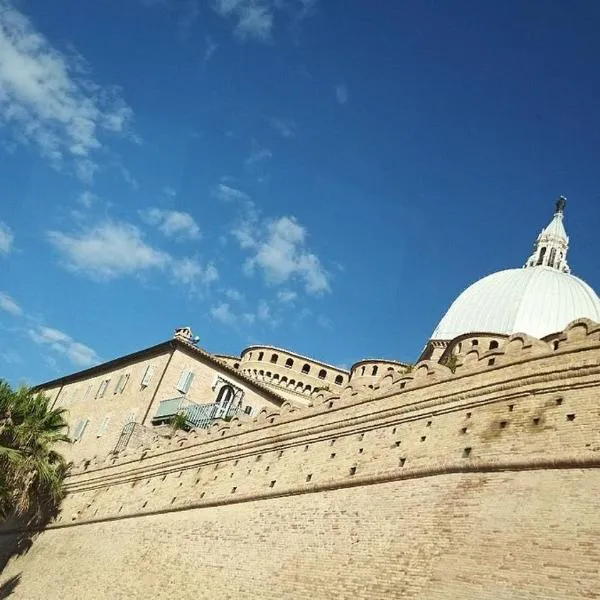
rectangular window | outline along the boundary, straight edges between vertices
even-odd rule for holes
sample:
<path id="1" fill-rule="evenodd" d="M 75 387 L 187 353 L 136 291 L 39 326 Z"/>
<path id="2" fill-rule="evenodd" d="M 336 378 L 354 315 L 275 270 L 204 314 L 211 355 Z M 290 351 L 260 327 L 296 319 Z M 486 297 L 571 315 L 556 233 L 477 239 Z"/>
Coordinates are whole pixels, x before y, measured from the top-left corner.
<path id="1" fill-rule="evenodd" d="M 78 421 L 73 434 L 73 441 L 80 441 L 82 438 L 85 430 L 89 422 L 89 419 L 82 419 Z"/>
<path id="2" fill-rule="evenodd" d="M 83 401 L 87 401 L 90 396 L 90 395 L 92 388 L 92 384 L 88 385 L 84 396 L 83 399 Z"/>
<path id="3" fill-rule="evenodd" d="M 155 369 L 154 365 L 148 365 L 146 369 L 143 377 L 141 382 L 141 386 L 143 387 L 147 387 L 150 383 L 154 374 Z"/>
<path id="4" fill-rule="evenodd" d="M 104 395 L 109 384 L 110 380 L 111 379 L 105 379 L 107 380 L 103 380 L 100 386 L 96 395 L 96 398 L 102 398 Z"/>
<path id="5" fill-rule="evenodd" d="M 111 418 L 110 414 L 104 417 L 97 431 L 96 436 L 101 438 L 104 433 L 105 433 Z"/>
<path id="6" fill-rule="evenodd" d="M 194 373 L 191 371 L 183 371 L 179 381 L 176 387 L 177 390 L 184 394 L 188 392 L 194 377 Z"/>
<path id="7" fill-rule="evenodd" d="M 248 415 L 251 415 L 252 413 L 252 407 L 249 405 L 247 405 L 244 409 L 244 413 Z"/>

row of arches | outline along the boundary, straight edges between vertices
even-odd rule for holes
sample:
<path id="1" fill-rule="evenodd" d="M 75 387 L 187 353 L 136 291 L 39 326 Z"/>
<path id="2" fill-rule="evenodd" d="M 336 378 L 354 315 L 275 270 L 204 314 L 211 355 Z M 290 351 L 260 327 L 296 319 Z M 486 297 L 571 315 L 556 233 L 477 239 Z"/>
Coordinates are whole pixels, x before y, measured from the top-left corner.
<path id="1" fill-rule="evenodd" d="M 496 340 L 491 340 L 489 343 L 488 348 L 489 350 L 498 349 L 500 343 Z M 470 343 L 471 347 L 478 347 L 479 345 L 479 340 L 477 339 L 472 339 L 474 340 L 470 340 Z M 460 342 L 457 347 L 457 353 L 461 353 L 463 349 L 463 343 L 461 342 Z M 468 342 L 468 341 L 465 342 L 465 346 Z"/>
<path id="2" fill-rule="evenodd" d="M 312 376 L 322 380 L 327 379 L 328 373 L 326 369 L 320 368 L 316 374 L 316 376 L 313 372 Z M 319 368 L 310 365 L 309 363 L 304 363 L 301 369 L 301 374 L 310 375 L 313 368 Z M 274 352 L 267 358 L 270 363 L 275 365 L 279 364 L 280 356 Z M 288 357 L 283 364 L 284 368 L 292 369 L 295 363 L 294 358 Z M 260 362 L 266 360 L 265 351 L 258 351 L 255 360 Z M 343 375 L 337 375 L 334 381 L 336 385 L 342 385 L 344 381 Z M 247 356 L 246 360 L 251 361 L 254 353 L 255 352 L 250 352 Z"/>
<path id="3" fill-rule="evenodd" d="M 273 373 L 268 371 L 253 369 L 244 369 L 243 372 L 255 379 L 260 380 L 293 390 L 295 392 L 309 395 L 320 388 L 316 387 L 314 388 L 309 384 L 305 384 L 301 381 L 296 381 L 295 379 L 285 376 L 281 376 L 277 373 Z M 340 386 L 343 382 L 343 378 L 340 374 L 336 379 L 336 383 Z"/>

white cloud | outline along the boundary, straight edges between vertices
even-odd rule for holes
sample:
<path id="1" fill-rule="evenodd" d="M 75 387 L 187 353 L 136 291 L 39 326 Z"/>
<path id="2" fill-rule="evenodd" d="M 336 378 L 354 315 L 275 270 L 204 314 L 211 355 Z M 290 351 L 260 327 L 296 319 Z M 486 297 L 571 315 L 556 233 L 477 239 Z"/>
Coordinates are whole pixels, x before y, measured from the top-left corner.
<path id="1" fill-rule="evenodd" d="M 216 0 L 214 8 L 221 16 L 233 18 L 236 22 L 234 31 L 237 37 L 241 39 L 254 39 L 263 41 L 270 40 L 274 21 L 274 12 L 275 8 L 274 3 L 270 0 Z"/>
<path id="2" fill-rule="evenodd" d="M 3 292 L 0 292 L 0 309 L 5 311 L 14 316 L 19 316 L 23 314 L 23 311 L 19 305 L 7 294 Z"/>
<path id="3" fill-rule="evenodd" d="M 157 226 L 160 231 L 167 236 L 181 240 L 185 239 L 196 240 L 201 237 L 200 228 L 194 219 L 189 213 L 171 210 L 163 210 L 156 208 L 150 208 L 140 212 L 140 215 L 145 222 L 151 225 Z"/>
<path id="4" fill-rule="evenodd" d="M 91 207 L 94 202 L 99 198 L 89 191 L 85 191 L 79 196 L 78 200 L 84 207 L 89 208 Z"/>
<path id="5" fill-rule="evenodd" d="M 204 66 L 208 63 L 217 49 L 218 48 L 218 44 L 214 42 L 210 36 L 206 36 L 206 45 L 203 60 Z"/>
<path id="6" fill-rule="evenodd" d="M 253 142 L 251 151 L 249 155 L 245 160 L 245 164 L 248 166 L 256 165 L 272 158 L 272 152 L 267 148 L 261 146 L 255 142 Z"/>
<path id="7" fill-rule="evenodd" d="M 243 295 L 238 291 L 234 289 L 227 289 L 225 292 L 225 296 L 231 300 L 239 302 L 239 301 L 243 300 Z"/>
<path id="8" fill-rule="evenodd" d="M 297 293 L 293 291 L 289 290 L 282 290 L 277 293 L 277 297 L 281 302 L 286 303 L 293 303 L 297 298 Z"/>
<path id="9" fill-rule="evenodd" d="M 218 271 L 214 264 L 210 263 L 204 266 L 195 259 L 189 258 L 182 259 L 174 259 L 171 265 L 173 276 L 176 281 L 195 289 L 199 286 L 207 286 L 218 279 Z"/>
<path id="10" fill-rule="evenodd" d="M 212 317 L 216 320 L 224 324 L 229 325 L 233 325 L 237 322 L 237 318 L 230 309 L 230 305 L 224 302 L 219 305 L 215 307 L 211 308 L 210 312 Z"/>
<path id="11" fill-rule="evenodd" d="M 256 315 L 259 320 L 265 321 L 271 319 L 271 311 L 269 306 L 266 301 L 262 300 L 259 303 Z"/>
<path id="12" fill-rule="evenodd" d="M 28 331 L 30 337 L 38 344 L 47 346 L 57 353 L 67 356 L 72 363 L 79 367 L 89 367 L 102 361 L 93 349 L 73 339 L 67 334 L 59 330 L 41 325 L 37 325 L 35 328 Z"/>
<path id="13" fill-rule="evenodd" d="M 294 121 L 281 119 L 277 118 L 271 118 L 269 122 L 271 126 L 281 137 L 286 138 L 291 138 L 295 136 L 296 125 Z"/>
<path id="14" fill-rule="evenodd" d="M 335 89 L 336 98 L 338 103 L 342 105 L 346 104 L 348 100 L 348 90 L 346 84 L 338 84 Z"/>
<path id="15" fill-rule="evenodd" d="M 8 0 L 0 0 L 0 122 L 9 126 L 18 142 L 34 145 L 58 168 L 67 157 L 74 161 L 76 174 L 88 182 L 93 176 L 96 166 L 91 156 L 102 148 L 101 136 L 108 134 L 127 134 L 132 118 L 132 111 L 120 96 L 118 88 L 100 86 L 89 79 L 87 66 L 80 56 L 68 56 L 55 49 L 46 38 L 34 28 L 29 19 L 13 7 Z"/>
<path id="16" fill-rule="evenodd" d="M 317 294 L 330 291 L 328 275 L 322 266 L 318 257 L 305 248 L 306 230 L 292 217 L 285 216 L 268 223 L 265 231 L 260 239 L 247 240 L 246 248 L 252 248 L 253 254 L 245 264 L 250 273 L 257 269 L 261 271 L 268 282 L 274 284 L 283 284 L 294 279 L 298 279 L 302 281 L 307 292 L 313 294 Z M 249 240 L 254 243 L 248 244 Z"/>
<path id="17" fill-rule="evenodd" d="M 11 251 L 14 239 L 14 235 L 11 229 L 8 225 L 1 221 L 0 222 L 0 255 L 7 255 Z"/>
<path id="18" fill-rule="evenodd" d="M 213 188 L 212 193 L 213 196 L 222 201 L 227 202 L 245 200 L 249 200 L 250 196 L 244 192 L 240 190 L 225 184 L 221 183 Z"/>
<path id="19" fill-rule="evenodd" d="M 58 250 L 69 269 L 86 274 L 95 280 L 109 280 L 120 276 L 133 274 L 152 269 L 162 269 L 170 263 L 171 259 L 167 253 L 154 249 L 145 242 L 139 229 L 127 223 L 107 221 L 77 233 L 66 233 L 58 231 L 49 231 L 47 236 L 51 244 Z"/>

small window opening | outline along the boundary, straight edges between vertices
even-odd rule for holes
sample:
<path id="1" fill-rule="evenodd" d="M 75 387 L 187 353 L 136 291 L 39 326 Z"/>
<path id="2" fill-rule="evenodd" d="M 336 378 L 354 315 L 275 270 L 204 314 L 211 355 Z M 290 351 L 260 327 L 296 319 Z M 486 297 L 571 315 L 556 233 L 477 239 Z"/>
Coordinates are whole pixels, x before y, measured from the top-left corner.
<path id="1" fill-rule="evenodd" d="M 471 412 L 467 412 L 466 414 L 466 418 L 468 419 L 471 418 L 472 414 Z"/>
<path id="2" fill-rule="evenodd" d="M 328 407 L 329 409 L 333 408 L 333 403 L 334 405 L 333 401 L 331 401 L 328 403 Z"/>
<path id="3" fill-rule="evenodd" d="M 270 483 L 270 486 L 268 487 L 273 488 L 275 486 L 276 482 L 276 480 L 272 480 Z"/>
<path id="4" fill-rule="evenodd" d="M 349 475 L 351 476 L 355 475 L 357 468 L 356 466 L 352 466 L 349 470 Z"/>
<path id="5" fill-rule="evenodd" d="M 335 384 L 337 385 L 341 385 L 343 382 L 343 376 L 339 375 L 335 377 Z"/>
<path id="6" fill-rule="evenodd" d="M 358 453 L 361 454 L 362 454 L 364 450 L 363 448 L 359 448 Z"/>
<path id="7" fill-rule="evenodd" d="M 556 339 L 553 343 L 553 350 L 557 350 L 559 347 L 559 341 L 557 340 Z"/>
<path id="8" fill-rule="evenodd" d="M 395 443 L 395 446 L 398 447 L 401 445 L 401 440 L 397 440 Z"/>
<path id="9" fill-rule="evenodd" d="M 421 438 L 421 442 L 427 441 L 426 440 L 426 436 L 422 436 Z"/>
<path id="10" fill-rule="evenodd" d="M 361 441 L 364 439 L 364 433 L 360 433 L 362 434 L 359 434 L 358 440 Z"/>
<path id="11" fill-rule="evenodd" d="M 401 467 L 404 467 L 406 462 L 406 458 L 403 457 L 402 459 L 401 457 L 399 463 Z"/>
<path id="12" fill-rule="evenodd" d="M 271 357 L 270 362 L 274 364 L 276 364 L 278 360 L 278 356 L 277 354 L 273 354 Z"/>
<path id="13" fill-rule="evenodd" d="M 285 367 L 287 368 L 291 368 L 292 367 L 294 363 L 293 359 L 289 358 L 288 358 L 285 363 Z"/>
<path id="14" fill-rule="evenodd" d="M 575 414 L 573 413 L 571 414 L 567 414 L 567 420 L 569 421 L 573 421 L 575 418 Z"/>
<path id="15" fill-rule="evenodd" d="M 237 489 L 237 488 L 236 486 L 232 487 L 231 492 L 231 493 L 235 493 Z"/>
<path id="16" fill-rule="evenodd" d="M 478 340 L 476 339 L 474 340 L 472 340 L 472 346 L 478 346 Z"/>
<path id="17" fill-rule="evenodd" d="M 309 447 L 309 445 L 305 445 L 304 450 L 306 452 L 308 451 Z"/>
<path id="18" fill-rule="evenodd" d="M 334 459 L 336 455 L 336 453 L 331 453 L 330 455 L 330 459 Z"/>
<path id="19" fill-rule="evenodd" d="M 319 379 L 325 379 L 327 375 L 327 374 L 326 370 L 323 369 L 319 371 L 318 376 Z"/>
<path id="20" fill-rule="evenodd" d="M 264 356 L 264 352 L 260 351 L 258 357 L 258 361 L 262 361 Z"/>
<path id="21" fill-rule="evenodd" d="M 377 367 L 376 365 L 372 367 L 372 374 L 370 375 L 374 376 L 377 375 L 378 369 L 378 365 Z"/>
<path id="22" fill-rule="evenodd" d="M 337 439 L 331 439 L 330 442 L 330 446 L 333 446 L 335 444 L 336 440 Z"/>
<path id="23" fill-rule="evenodd" d="M 309 364 L 304 364 L 302 368 L 302 373 L 305 374 L 309 374 L 310 370 L 310 368 Z"/>
<path id="24" fill-rule="evenodd" d="M 205 496 L 205 492 L 203 492 L 200 494 L 200 498 L 203 498 Z"/>
<path id="25" fill-rule="evenodd" d="M 493 366 L 495 363 L 495 358 L 490 358 L 488 361 L 488 366 Z"/>
<path id="26" fill-rule="evenodd" d="M 500 428 L 503 429 L 507 427 L 508 422 L 505 420 L 501 420 L 499 426 L 500 424 Z"/>
<path id="27" fill-rule="evenodd" d="M 283 456 L 284 452 L 283 450 L 280 450 L 278 454 L 278 458 L 281 458 Z"/>
<path id="28" fill-rule="evenodd" d="M 491 340 L 489 344 L 489 350 L 496 349 L 500 346 L 499 345 L 498 341 L 494 340 Z"/>
<path id="29" fill-rule="evenodd" d="M 306 482 L 310 482 L 312 478 L 312 474 L 308 474 L 306 477 Z"/>
<path id="30" fill-rule="evenodd" d="M 540 421 L 540 417 L 534 417 L 532 420 L 534 425 L 538 425 Z"/>
<path id="31" fill-rule="evenodd" d="M 427 420 L 426 426 L 429 427 L 431 426 L 432 422 L 430 419 L 428 422 Z"/>
<path id="32" fill-rule="evenodd" d="M 509 412 L 513 412 L 514 408 L 514 404 L 509 404 L 508 407 Z"/>
<path id="33" fill-rule="evenodd" d="M 462 435 L 463 434 L 466 434 L 468 430 L 468 428 L 467 427 L 463 427 L 461 430 Z"/>
<path id="34" fill-rule="evenodd" d="M 472 448 L 470 447 L 465 447 L 463 451 L 463 457 L 469 457 L 471 454 Z"/>
<path id="35" fill-rule="evenodd" d="M 392 434 L 395 434 L 397 430 L 397 427 L 394 427 L 392 430 Z"/>

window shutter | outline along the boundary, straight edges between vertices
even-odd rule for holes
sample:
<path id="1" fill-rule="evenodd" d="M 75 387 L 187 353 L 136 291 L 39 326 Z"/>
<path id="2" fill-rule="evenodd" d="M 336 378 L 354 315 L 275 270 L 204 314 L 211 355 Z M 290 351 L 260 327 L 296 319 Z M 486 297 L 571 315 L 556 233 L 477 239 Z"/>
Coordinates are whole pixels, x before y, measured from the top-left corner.
<path id="1" fill-rule="evenodd" d="M 100 425 L 97 431 L 97 437 L 100 437 L 105 433 L 111 418 L 110 414 L 105 416 Z"/>
<path id="2" fill-rule="evenodd" d="M 194 374 L 192 371 L 188 371 L 185 379 L 183 393 L 187 393 L 189 390 L 191 385 L 194 378 Z"/>
<path id="3" fill-rule="evenodd" d="M 111 379 L 106 379 L 101 383 L 97 397 L 101 399 L 104 395 L 109 384 L 110 380 Z"/>
<path id="4" fill-rule="evenodd" d="M 82 439 L 86 428 L 89 422 L 89 419 L 84 419 L 80 434 L 79 435 L 79 440 L 81 440 Z"/>
<path id="5" fill-rule="evenodd" d="M 154 372 L 155 367 L 152 365 L 148 365 L 142 379 L 141 386 L 145 387 L 149 385 L 152 379 Z"/>
<path id="6" fill-rule="evenodd" d="M 75 426 L 72 439 L 75 441 L 79 440 L 79 437 L 81 433 L 83 422 L 82 420 L 79 420 Z"/>
<path id="7" fill-rule="evenodd" d="M 177 384 L 176 389 L 183 393 L 186 393 L 187 389 L 186 388 L 186 383 L 188 378 L 189 372 L 184 370 L 181 374 L 180 378 Z"/>
<path id="8" fill-rule="evenodd" d="M 124 377 L 123 373 L 119 378 L 115 387 L 113 394 L 116 394 L 120 392 L 121 390 L 121 385 L 124 378 Z"/>
<path id="9" fill-rule="evenodd" d="M 127 373 L 123 375 L 122 380 L 120 387 L 119 392 L 120 393 L 122 394 L 129 380 L 131 374 Z"/>

